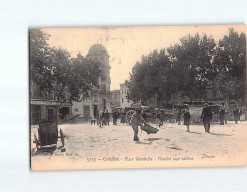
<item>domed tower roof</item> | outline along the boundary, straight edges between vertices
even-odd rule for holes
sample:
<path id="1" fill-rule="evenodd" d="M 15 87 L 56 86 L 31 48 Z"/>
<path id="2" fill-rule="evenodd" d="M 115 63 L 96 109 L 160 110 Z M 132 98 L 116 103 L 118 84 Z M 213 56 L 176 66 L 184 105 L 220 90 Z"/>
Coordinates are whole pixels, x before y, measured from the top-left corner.
<path id="1" fill-rule="evenodd" d="M 87 56 L 96 55 L 105 55 L 109 56 L 109 55 L 106 49 L 103 45 L 99 44 L 95 44 L 91 46 L 88 52 Z"/>

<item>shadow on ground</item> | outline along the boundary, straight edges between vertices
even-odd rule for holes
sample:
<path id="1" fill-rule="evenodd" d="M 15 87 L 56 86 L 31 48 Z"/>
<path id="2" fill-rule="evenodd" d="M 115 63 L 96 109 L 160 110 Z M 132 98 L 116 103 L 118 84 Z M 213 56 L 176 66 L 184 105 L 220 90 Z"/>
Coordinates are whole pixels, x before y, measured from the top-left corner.
<path id="1" fill-rule="evenodd" d="M 42 155 L 43 156 L 52 155 L 57 148 L 58 147 L 54 146 L 52 147 L 48 147 L 40 148 L 34 153 L 32 150 L 32 155 Z"/>
<path id="2" fill-rule="evenodd" d="M 146 139 L 143 139 L 149 141 L 161 140 L 161 138 L 150 138 Z"/>
<path id="3" fill-rule="evenodd" d="M 233 135 L 223 134 L 213 133 L 209 133 L 212 135 L 221 136 L 231 136 Z"/>
<path id="4" fill-rule="evenodd" d="M 189 133 L 197 134 L 201 134 L 201 133 L 189 131 Z"/>

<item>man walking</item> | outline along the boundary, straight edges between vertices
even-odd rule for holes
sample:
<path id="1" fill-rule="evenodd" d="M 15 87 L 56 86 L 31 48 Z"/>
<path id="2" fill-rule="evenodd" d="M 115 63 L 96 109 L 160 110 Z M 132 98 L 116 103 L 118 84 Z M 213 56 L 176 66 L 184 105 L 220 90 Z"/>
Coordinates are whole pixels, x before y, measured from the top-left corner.
<path id="1" fill-rule="evenodd" d="M 238 110 L 237 106 L 233 112 L 235 124 L 238 124 L 238 121 L 240 117 L 238 116 L 240 116 L 239 113 L 239 108 Z"/>
<path id="2" fill-rule="evenodd" d="M 205 106 L 202 111 L 201 118 L 203 121 L 204 126 L 205 130 L 206 133 L 210 133 L 210 123 L 212 119 L 212 111 L 210 107 L 209 108 L 209 104 L 205 103 Z"/>
<path id="3" fill-rule="evenodd" d="M 185 112 L 183 116 L 184 118 L 184 125 L 188 126 L 187 127 L 187 131 L 185 132 L 190 132 L 189 128 L 191 116 L 189 110 L 189 109 L 187 106 L 185 109 Z"/>
<path id="4" fill-rule="evenodd" d="M 134 141 L 139 141 L 138 134 L 138 126 L 141 126 L 142 124 L 146 124 L 146 122 L 143 118 L 141 114 L 141 110 L 139 108 L 136 112 L 136 113 L 133 114 L 131 120 L 131 125 L 134 132 Z"/>

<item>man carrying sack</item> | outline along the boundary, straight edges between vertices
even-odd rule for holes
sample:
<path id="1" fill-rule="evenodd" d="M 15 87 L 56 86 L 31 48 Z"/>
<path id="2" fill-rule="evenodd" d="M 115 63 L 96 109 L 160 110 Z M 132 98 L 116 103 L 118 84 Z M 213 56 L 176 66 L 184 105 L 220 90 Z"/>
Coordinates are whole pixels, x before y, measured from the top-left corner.
<path id="1" fill-rule="evenodd" d="M 130 123 L 131 121 L 131 125 L 134 131 L 134 141 L 139 141 L 138 134 L 138 126 L 141 126 L 141 129 L 147 133 L 148 134 L 153 133 L 157 133 L 158 131 L 158 129 L 154 128 L 147 124 L 147 123 L 143 118 L 141 114 L 141 110 L 139 108 L 136 112 L 136 113 L 133 114 Z"/>
<path id="2" fill-rule="evenodd" d="M 138 126 L 141 126 L 143 123 L 146 124 L 146 122 L 141 115 L 141 111 L 139 108 L 136 112 L 136 113 L 133 114 L 130 123 L 131 121 L 131 125 L 134 131 L 134 141 L 139 141 L 138 134 Z"/>

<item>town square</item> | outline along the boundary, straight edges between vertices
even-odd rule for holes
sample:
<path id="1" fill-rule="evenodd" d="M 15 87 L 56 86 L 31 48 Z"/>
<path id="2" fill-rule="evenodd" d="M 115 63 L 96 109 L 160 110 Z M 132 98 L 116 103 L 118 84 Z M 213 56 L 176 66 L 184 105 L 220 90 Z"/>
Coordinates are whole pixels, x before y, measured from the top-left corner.
<path id="1" fill-rule="evenodd" d="M 215 26 L 154 27 L 75 28 L 58 28 L 30 29 L 30 146 L 31 166 L 33 170 L 80 169 L 141 168 L 212 166 L 244 166 L 247 161 L 246 157 L 247 135 L 245 130 L 247 125 L 246 104 L 246 42 L 244 25 L 221 25 Z M 148 40 L 146 36 L 153 36 L 153 41 Z M 178 31 L 178 36 L 172 33 Z M 88 37 L 87 42 L 83 37 Z M 186 33 L 180 30 L 185 29 Z"/>

